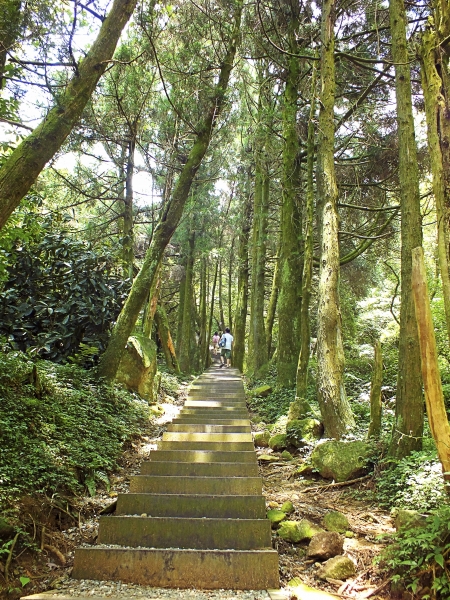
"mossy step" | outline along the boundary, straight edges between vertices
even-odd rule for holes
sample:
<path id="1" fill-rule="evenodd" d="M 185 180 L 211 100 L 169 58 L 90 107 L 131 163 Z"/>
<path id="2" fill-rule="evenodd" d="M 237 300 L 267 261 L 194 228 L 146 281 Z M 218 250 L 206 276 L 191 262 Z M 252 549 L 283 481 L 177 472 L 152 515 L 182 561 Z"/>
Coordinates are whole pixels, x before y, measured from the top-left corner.
<path id="1" fill-rule="evenodd" d="M 252 463 L 256 462 L 256 455 L 253 448 L 249 451 L 221 451 L 199 450 L 161 450 L 151 451 L 150 456 L 150 461 L 165 461 L 204 463 L 239 462 Z"/>
<path id="2" fill-rule="evenodd" d="M 242 414 L 248 416 L 248 411 L 247 407 L 238 407 L 231 405 L 227 406 L 211 407 L 182 407 L 182 413 L 187 414 L 198 414 L 202 413 L 211 414 L 221 414 L 221 413 L 233 415 L 238 414 Z"/>
<path id="3" fill-rule="evenodd" d="M 264 519 L 266 514 L 265 499 L 260 495 L 251 496 L 247 495 L 205 495 L 193 494 L 189 495 L 171 494 L 153 494 L 129 493 L 127 494 L 119 494 L 117 502 L 116 514 L 147 514 L 154 517 L 184 517 L 201 518 L 206 517 L 228 519 Z"/>
<path id="4" fill-rule="evenodd" d="M 211 589 L 263 589 L 279 587 L 278 562 L 278 553 L 274 550 L 242 551 L 222 550 L 131 549 L 80 548 L 76 551 L 72 577 L 77 579 L 116 580 L 157 587 Z"/>
<path id="5" fill-rule="evenodd" d="M 98 544 L 109 544 L 133 547 L 165 548 L 206 549 L 225 549 L 246 550 L 267 548 L 271 546 L 271 531 L 270 522 L 265 519 L 231 519 L 197 518 L 153 517 L 130 516 L 106 516 L 100 518 L 98 538 Z"/>
<path id="6" fill-rule="evenodd" d="M 206 424 L 215 425 L 236 426 L 240 427 L 242 426 L 246 426 L 250 427 L 250 423 L 249 419 L 234 419 L 230 418 L 226 419 L 209 419 L 205 417 L 200 417 L 193 415 L 183 415 L 181 414 L 170 422 L 174 425 L 179 424 L 200 424 L 198 425 Z"/>
<path id="7" fill-rule="evenodd" d="M 147 475 L 187 476 L 212 477 L 210 476 L 221 477 L 254 477 L 258 476 L 258 468 L 257 463 L 240 463 L 236 462 L 224 463 L 200 463 L 178 462 L 146 461 L 141 464 L 140 475 Z"/>
<path id="8" fill-rule="evenodd" d="M 130 491 L 144 493 L 183 494 L 242 495 L 256 495 L 262 493 L 262 481 L 260 477 L 206 477 L 172 476 L 139 475 L 131 477 L 130 485 Z"/>
<path id="9" fill-rule="evenodd" d="M 221 425 L 206 423 L 173 423 L 173 422 L 168 425 L 167 430 L 169 432 L 214 433 L 251 433 L 251 428 L 249 424 L 245 425 Z"/>
<path id="10" fill-rule="evenodd" d="M 157 446 L 159 450 L 178 450 L 182 449 L 187 450 L 198 450 L 221 451 L 247 451 L 254 450 L 254 446 L 253 442 L 229 442 L 223 441 L 219 442 L 207 441 L 199 441 L 166 440 L 158 442 Z"/>
<path id="11" fill-rule="evenodd" d="M 188 432 L 166 431 L 161 438 L 163 442 L 167 441 L 206 442 L 222 442 L 226 443 L 241 442 L 252 442 L 252 438 L 251 433 L 246 432 L 244 433 L 216 433 L 206 432 L 202 433 L 198 432 Z"/>

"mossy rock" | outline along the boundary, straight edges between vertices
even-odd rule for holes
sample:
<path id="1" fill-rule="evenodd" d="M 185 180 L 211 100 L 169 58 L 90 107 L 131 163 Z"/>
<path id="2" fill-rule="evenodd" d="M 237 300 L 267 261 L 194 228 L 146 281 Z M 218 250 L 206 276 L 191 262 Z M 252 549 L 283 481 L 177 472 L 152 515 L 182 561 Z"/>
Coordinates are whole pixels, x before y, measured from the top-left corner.
<path id="1" fill-rule="evenodd" d="M 271 523 L 272 527 L 273 528 L 286 519 L 286 513 L 281 510 L 277 509 L 274 509 L 267 511 L 267 517 Z"/>
<path id="2" fill-rule="evenodd" d="M 301 520 L 303 521 L 283 521 L 278 532 L 279 536 L 286 541 L 293 543 L 298 543 L 306 540 L 310 540 L 315 534 L 321 532 L 321 529 L 306 519 Z"/>
<path id="3" fill-rule="evenodd" d="M 252 395 L 256 397 L 267 397 L 273 390 L 273 388 L 269 385 L 263 385 L 252 390 Z"/>
<path id="4" fill-rule="evenodd" d="M 283 503 L 280 510 L 287 514 L 291 514 L 295 509 L 293 504 L 291 501 L 287 501 Z"/>
<path id="5" fill-rule="evenodd" d="M 314 469 L 313 466 L 307 463 L 305 463 L 300 465 L 296 471 L 296 474 L 300 476 L 306 476 L 306 477 L 310 476 L 314 473 Z"/>
<path id="6" fill-rule="evenodd" d="M 426 523 L 426 517 L 422 515 L 417 511 L 414 510 L 400 509 L 397 513 L 395 520 L 395 525 L 397 532 L 401 529 L 413 529 L 417 527 L 423 527 Z"/>
<path id="7" fill-rule="evenodd" d="M 332 579 L 344 581 L 350 577 L 354 577 L 356 570 L 354 563 L 346 556 L 339 555 L 327 560 L 318 571 L 317 576 L 321 579 Z"/>
<path id="8" fill-rule="evenodd" d="M 280 451 L 286 449 L 287 444 L 286 441 L 286 434 L 276 434 L 269 439 L 269 446 L 272 450 L 276 451 Z"/>
<path id="9" fill-rule="evenodd" d="M 254 435 L 254 445 L 258 447 L 268 447 L 269 445 L 269 441 L 271 436 L 270 431 L 266 430 L 262 432 L 256 432 Z"/>
<path id="10" fill-rule="evenodd" d="M 259 461 L 268 463 L 273 462 L 277 462 L 279 459 L 279 457 L 271 454 L 263 454 L 257 457 L 257 458 Z"/>
<path id="11" fill-rule="evenodd" d="M 331 511 L 324 516 L 323 521 L 324 528 L 328 531 L 331 532 L 345 533 L 349 528 L 350 526 L 347 518 L 344 514 L 337 511 Z"/>
<path id="12" fill-rule="evenodd" d="M 157 392 L 159 388 L 160 379 L 155 379 L 157 371 L 156 350 L 156 344 L 150 339 L 138 334 L 128 339 L 126 349 L 122 357 L 116 377 L 116 381 L 125 385 L 128 390 L 136 392 L 143 398 L 151 402 L 155 401 Z"/>
<path id="13" fill-rule="evenodd" d="M 157 404 L 153 404 L 149 406 L 149 412 L 150 418 L 156 418 L 164 414 L 164 409 L 161 405 Z"/>
<path id="14" fill-rule="evenodd" d="M 337 482 L 342 482 L 357 478 L 366 474 L 369 469 L 368 464 L 368 460 L 371 454 L 371 446 L 363 441 L 351 441 L 347 442 L 332 440 L 318 444 L 313 451 L 311 455 L 311 462 L 314 468 L 319 472 L 321 476 L 327 479 L 332 479 Z"/>
<path id="15" fill-rule="evenodd" d="M 316 419 L 310 418 L 299 420 L 292 420 L 287 423 L 286 428 L 287 444 L 299 448 L 314 443 L 322 437 L 323 433 L 323 425 Z"/>
<path id="16" fill-rule="evenodd" d="M 289 451 L 285 450 L 284 450 L 281 455 L 281 458 L 284 460 L 289 460 L 287 461 L 293 460 L 294 457 L 293 456 Z"/>

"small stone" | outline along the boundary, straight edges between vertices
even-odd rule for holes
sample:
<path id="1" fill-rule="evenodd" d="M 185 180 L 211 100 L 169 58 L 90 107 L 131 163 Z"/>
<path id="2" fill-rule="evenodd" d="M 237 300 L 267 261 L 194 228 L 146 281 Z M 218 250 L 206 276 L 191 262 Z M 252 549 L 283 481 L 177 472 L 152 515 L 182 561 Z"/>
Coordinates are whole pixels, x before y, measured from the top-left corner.
<path id="1" fill-rule="evenodd" d="M 294 506 L 291 501 L 287 501 L 283 503 L 280 510 L 287 514 L 290 514 L 295 511 Z"/>
<path id="2" fill-rule="evenodd" d="M 317 574 L 320 579 L 335 579 L 343 581 L 355 575 L 356 571 L 354 563 L 347 557 L 340 555 L 341 556 L 336 556 L 328 560 L 322 565 Z"/>
<path id="3" fill-rule="evenodd" d="M 308 558 L 320 560 L 326 560 L 342 553 L 343 549 L 343 538 L 336 532 L 322 532 L 313 536 L 310 542 L 307 553 Z"/>
<path id="4" fill-rule="evenodd" d="M 279 460 L 277 456 L 271 455 L 267 455 L 261 454 L 263 455 L 258 456 L 258 460 L 262 462 L 276 462 Z"/>
<path id="5" fill-rule="evenodd" d="M 285 513 L 280 510 L 276 509 L 272 509 L 267 512 L 267 517 L 271 522 L 273 528 L 275 527 L 286 518 L 286 513 Z"/>
<path id="6" fill-rule="evenodd" d="M 286 450 L 282 452 L 281 457 L 284 460 L 293 460 L 293 455 L 288 451 Z"/>
<path id="7" fill-rule="evenodd" d="M 324 516 L 323 521 L 324 528 L 328 531 L 333 532 L 343 533 L 349 529 L 349 523 L 347 517 L 343 513 L 336 511 L 331 511 Z"/>
<path id="8" fill-rule="evenodd" d="M 273 436 L 272 436 L 269 441 L 269 446 L 272 450 L 276 451 L 280 451 L 286 449 L 286 434 L 277 434 Z"/>
<path id="9" fill-rule="evenodd" d="M 322 530 L 311 522 L 305 519 L 301 521 L 283 521 L 278 532 L 279 536 L 286 541 L 293 543 L 298 543 L 302 541 L 311 539 L 314 535 Z"/>
<path id="10" fill-rule="evenodd" d="M 147 513 L 143 513 L 139 516 L 143 517 L 147 517 L 148 516 Z"/>
<path id="11" fill-rule="evenodd" d="M 269 445 L 269 441 L 271 436 L 269 431 L 267 430 L 266 430 L 262 432 L 256 432 L 254 435 L 254 445 L 258 447 L 266 447 L 266 449 Z"/>
<path id="12" fill-rule="evenodd" d="M 279 508 L 279 503 L 274 501 L 269 501 L 268 503 L 268 507 L 272 509 L 277 508 Z"/>
<path id="13" fill-rule="evenodd" d="M 344 535 L 345 535 L 346 538 L 353 538 L 355 537 L 354 532 L 349 530 L 350 531 L 346 531 Z"/>
<path id="14" fill-rule="evenodd" d="M 272 387 L 268 385 L 262 385 L 264 386 L 259 386 L 259 387 L 252 390 L 252 395 L 256 396 L 257 397 L 267 397 L 272 391 Z"/>

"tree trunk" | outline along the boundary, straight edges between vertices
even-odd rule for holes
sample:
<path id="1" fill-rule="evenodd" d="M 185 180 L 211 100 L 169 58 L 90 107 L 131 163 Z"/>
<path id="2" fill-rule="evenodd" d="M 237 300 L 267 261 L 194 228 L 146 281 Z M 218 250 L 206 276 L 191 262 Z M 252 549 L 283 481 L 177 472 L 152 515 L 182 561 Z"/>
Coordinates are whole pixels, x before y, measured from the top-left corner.
<path id="1" fill-rule="evenodd" d="M 343 381 L 344 361 L 341 316 L 339 302 L 339 251 L 337 201 L 338 193 L 335 176 L 334 159 L 334 108 L 335 86 L 334 45 L 335 0 L 324 0 L 322 6 L 322 22 L 321 35 L 322 39 L 321 62 L 321 100 L 317 164 L 317 176 L 318 198 L 320 208 L 321 236 L 321 248 L 318 299 L 318 399 L 325 430 L 325 437 L 341 439 L 355 423 L 346 395 Z"/>
<path id="2" fill-rule="evenodd" d="M 401 217 L 401 300 L 399 346 L 399 360 L 396 401 L 396 411 L 389 454 L 400 460 L 422 446 L 423 422 L 423 404 L 419 346 L 417 327 L 415 319 L 413 298 L 411 290 L 412 249 L 422 244 L 418 169 L 411 96 L 410 67 L 406 37 L 406 18 L 404 0 L 390 0 L 389 5 L 392 42 L 392 54 L 395 65 L 395 79 L 399 149 L 399 170 Z"/>
<path id="3" fill-rule="evenodd" d="M 47 163 L 59 149 L 80 117 L 100 78 L 108 66 L 123 28 L 128 21 L 136 5 L 136 0 L 116 0 L 102 25 L 95 41 L 62 95 L 41 123 L 11 154 L 0 169 L 0 228 L 2 228 L 13 211 L 17 207 Z"/>
<path id="4" fill-rule="evenodd" d="M 448 221 L 446 217 L 446 207 L 450 207 L 450 186 L 446 186 L 446 176 L 443 163 L 443 150 L 441 146 L 441 140 L 450 139 L 450 135 L 444 131 L 450 128 L 449 120 L 450 106 L 446 98 L 444 82 L 441 76 L 442 70 L 441 51 L 435 29 L 427 29 L 422 35 L 419 53 L 421 64 L 421 72 L 426 114 L 428 145 L 433 182 L 433 190 L 436 204 L 438 257 L 441 276 L 448 338 L 450 342 L 450 286 Z"/>
<path id="5" fill-rule="evenodd" d="M 151 337 L 154 319 L 158 304 L 161 285 L 161 264 L 160 264 L 157 271 L 157 275 L 153 281 L 152 286 L 149 293 L 147 306 L 143 316 L 143 335 L 149 338 Z"/>
<path id="6" fill-rule="evenodd" d="M 232 313 L 233 315 L 232 306 L 232 296 L 233 274 L 233 261 L 234 255 L 235 237 L 233 236 L 231 244 L 228 267 L 228 326 L 232 332 L 233 330 L 233 320 Z"/>
<path id="7" fill-rule="evenodd" d="M 207 265 L 206 258 L 204 255 L 201 259 L 200 288 L 200 326 L 199 330 L 200 334 L 199 339 L 199 368 L 203 367 L 204 362 L 203 358 L 209 350 L 209 344 L 207 316 Z"/>
<path id="8" fill-rule="evenodd" d="M 193 283 L 194 258 L 195 246 L 195 230 L 190 235 L 188 242 L 189 248 L 186 269 L 186 273 L 184 293 L 184 299 L 183 314 L 179 352 L 179 364 L 182 372 L 187 373 L 191 370 L 192 362 L 192 342 L 193 334 L 192 327 L 193 319 L 192 315 Z"/>
<path id="9" fill-rule="evenodd" d="M 297 116 L 298 86 L 300 71 L 300 62 L 296 56 L 290 56 L 285 89 L 282 115 L 284 144 L 283 149 L 281 227 L 281 250 L 279 258 L 280 282 L 278 302 L 277 386 L 282 387 L 293 387 L 295 383 L 300 345 L 301 275 L 303 268 L 302 260 L 303 248 L 300 197 L 300 181 L 299 138 L 297 132 Z M 288 32 L 290 52 L 294 55 L 298 50 L 297 37 L 299 23 L 298 8 L 295 3 L 291 3 L 292 9 Z"/>
<path id="10" fill-rule="evenodd" d="M 122 243 L 123 251 L 123 259 L 125 276 L 132 280 L 133 276 L 134 248 L 134 240 L 133 229 L 134 225 L 133 212 L 133 178 L 134 172 L 135 150 L 136 138 L 134 135 L 128 144 L 128 151 L 126 173 L 124 206 L 123 229 L 123 239 Z"/>
<path id="11" fill-rule="evenodd" d="M 421 367 L 425 393 L 426 406 L 431 433 L 435 442 L 445 479 L 450 483 L 450 428 L 444 400 L 441 379 L 439 370 L 435 336 L 429 299 L 422 246 L 412 250 L 412 287 L 414 299 L 421 358 Z"/>
<path id="12" fill-rule="evenodd" d="M 296 382 L 296 397 L 289 410 L 289 419 L 297 419 L 304 417 L 311 409 L 306 399 L 307 393 L 308 370 L 310 354 L 310 317 L 309 313 L 314 252 L 313 243 L 314 197 L 314 178 L 315 128 L 314 123 L 315 107 L 316 69 L 314 66 L 311 87 L 311 102 L 308 126 L 307 151 L 307 184 L 305 241 L 302 280 L 302 300 L 300 316 L 300 350 L 298 362 Z"/>
<path id="13" fill-rule="evenodd" d="M 158 265 L 162 258 L 164 251 L 180 221 L 189 193 L 193 181 L 208 147 L 214 127 L 221 113 L 238 43 L 242 10 L 242 1 L 238 1 L 236 5 L 233 30 L 221 68 L 217 84 L 204 120 L 198 127 L 195 141 L 175 186 L 170 202 L 166 203 L 140 271 L 134 281 L 130 293 L 113 330 L 108 346 L 100 362 L 99 369 L 99 374 L 110 380 L 114 380 L 128 338 L 135 324 L 149 288 L 151 287 Z"/>
<path id="14" fill-rule="evenodd" d="M 179 374 L 180 370 L 168 323 L 167 315 L 163 306 L 160 303 L 157 307 L 155 314 L 155 321 L 159 337 L 165 358 L 167 367 L 169 370 Z"/>
<path id="15" fill-rule="evenodd" d="M 270 360 L 272 356 L 273 326 L 274 325 L 279 292 L 280 280 L 280 270 L 279 266 L 280 248 L 279 248 L 276 256 L 273 276 L 271 290 L 265 322 L 267 354 L 268 360 Z"/>
<path id="16" fill-rule="evenodd" d="M 252 197 L 249 189 L 246 189 L 244 204 L 242 210 L 241 231 L 239 236 L 238 251 L 237 296 L 236 309 L 234 322 L 235 324 L 233 334 L 234 338 L 233 347 L 233 366 L 237 368 L 242 372 L 244 368 L 245 346 L 245 338 L 248 303 L 249 279 L 249 237 L 251 228 L 252 210 Z"/>
<path id="17" fill-rule="evenodd" d="M 211 357 L 209 351 L 209 342 L 212 336 L 212 324 L 214 315 L 215 299 L 215 292 L 217 284 L 218 272 L 218 262 L 216 261 L 214 270 L 214 274 L 212 287 L 210 301 L 210 308 L 208 322 L 208 330 L 207 334 L 208 346 L 205 350 L 205 353 L 203 359 L 205 369 L 210 365 Z"/>
<path id="18" fill-rule="evenodd" d="M 21 0 L 0 0 L 0 91 L 4 88 L 5 82 L 4 76 L 8 51 L 13 47 L 19 35 L 22 19 Z"/>
<path id="19" fill-rule="evenodd" d="M 378 339 L 375 344 L 374 351 L 374 364 L 371 384 L 370 401 L 370 422 L 368 432 L 368 438 L 379 438 L 381 433 L 382 407 L 381 391 L 383 370 L 381 346 L 380 340 Z"/>
<path id="20" fill-rule="evenodd" d="M 226 326 L 225 323 L 223 304 L 223 279 L 222 274 L 223 276 L 222 270 L 223 260 L 221 257 L 219 260 L 219 268 L 218 279 L 219 283 L 218 288 L 219 313 L 220 324 L 220 328 L 223 332 Z"/>

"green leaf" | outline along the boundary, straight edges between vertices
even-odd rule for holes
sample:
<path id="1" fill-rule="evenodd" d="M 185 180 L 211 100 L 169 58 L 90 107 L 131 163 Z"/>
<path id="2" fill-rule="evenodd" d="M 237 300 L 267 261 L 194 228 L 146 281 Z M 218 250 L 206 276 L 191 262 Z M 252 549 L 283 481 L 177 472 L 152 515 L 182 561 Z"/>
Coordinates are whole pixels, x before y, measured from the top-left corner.
<path id="1" fill-rule="evenodd" d="M 22 586 L 23 587 L 24 587 L 32 580 L 28 577 L 21 576 L 19 579 Z"/>
<path id="2" fill-rule="evenodd" d="M 441 568 L 444 568 L 444 565 L 445 563 L 443 555 L 440 553 L 436 554 L 435 554 L 434 558 L 437 564 L 441 566 Z"/>

